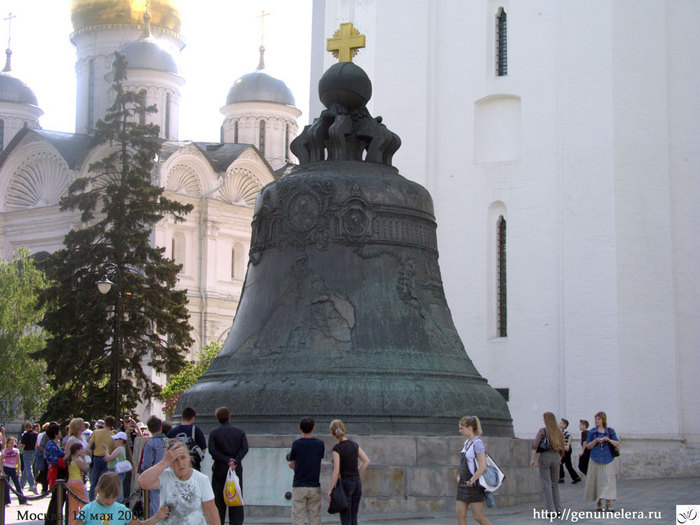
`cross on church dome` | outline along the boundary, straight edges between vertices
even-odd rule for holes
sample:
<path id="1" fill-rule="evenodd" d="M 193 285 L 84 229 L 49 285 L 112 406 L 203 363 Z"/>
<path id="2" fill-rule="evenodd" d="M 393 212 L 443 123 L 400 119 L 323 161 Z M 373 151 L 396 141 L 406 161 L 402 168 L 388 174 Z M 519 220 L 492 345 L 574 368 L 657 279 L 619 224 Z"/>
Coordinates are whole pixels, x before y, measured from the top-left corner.
<path id="1" fill-rule="evenodd" d="M 332 38 L 327 39 L 327 51 L 331 52 L 334 57 L 338 58 L 339 62 L 352 62 L 352 58 L 359 52 L 359 49 L 365 47 L 365 35 L 363 35 L 354 27 L 352 23 L 341 23 L 340 29 L 335 32 Z"/>

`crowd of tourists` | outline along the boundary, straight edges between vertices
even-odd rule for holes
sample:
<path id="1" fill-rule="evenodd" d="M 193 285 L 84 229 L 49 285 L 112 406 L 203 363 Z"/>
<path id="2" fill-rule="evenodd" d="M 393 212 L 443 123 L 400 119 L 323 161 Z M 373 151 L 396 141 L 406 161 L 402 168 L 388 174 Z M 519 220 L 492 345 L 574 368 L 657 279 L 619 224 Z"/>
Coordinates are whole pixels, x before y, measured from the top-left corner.
<path id="1" fill-rule="evenodd" d="M 54 421 L 43 424 L 27 422 L 19 438 L 5 436 L 4 428 L 0 429 L 0 445 L 6 482 L 5 505 L 11 505 L 10 482 L 14 483 L 14 491 L 22 505 L 31 505 L 23 491 L 27 490 L 37 495 L 52 491 L 46 515 L 46 525 L 53 525 L 62 514 L 69 525 L 95 524 L 107 521 L 114 524 L 141 523 L 152 525 L 161 520 L 167 520 L 171 523 L 197 525 L 206 521 L 211 525 L 217 525 L 221 523 L 208 477 L 198 472 L 192 473 L 193 467 L 199 468 L 207 446 L 203 432 L 194 425 L 195 410 L 187 409 L 182 413 L 182 423 L 176 426 L 153 415 L 145 423 L 129 418 L 116 422 L 114 417 L 109 416 L 92 423 L 74 417 L 64 428 Z M 124 498 L 137 490 L 131 484 L 137 480 L 139 485 L 149 492 L 149 519 L 141 522 L 133 517 L 137 514 L 133 500 L 130 507 Z M 52 487 L 61 479 L 66 482 L 65 509 L 58 508 L 58 499 Z M 240 461 L 247 451 L 245 436 L 241 430 L 240 454 L 231 461 Z M 198 451 L 197 461 L 192 460 L 191 450 Z"/>
<path id="2" fill-rule="evenodd" d="M 619 439 L 614 429 L 608 426 L 606 413 L 602 411 L 595 414 L 594 418 L 595 428 L 589 430 L 589 422 L 585 419 L 580 420 L 579 428 L 581 432 L 581 449 L 578 462 L 580 474 L 574 469 L 571 460 L 573 438 L 568 430 L 569 422 L 562 418 L 558 423 L 554 414 L 548 411 L 543 414 L 544 427 L 541 427 L 532 443 L 531 467 L 538 466 L 541 485 L 547 511 L 553 516 L 561 515 L 563 509 L 560 501 L 558 484 L 565 483 L 564 466 L 569 473 L 573 484 L 580 483 L 582 475 L 586 478 L 584 497 L 586 501 L 596 502 L 597 506 L 595 510 L 599 512 L 613 512 L 612 502 L 617 499 L 617 493 L 614 458 L 619 455 Z"/>
<path id="3" fill-rule="evenodd" d="M 19 439 L 5 436 L 4 428 L 0 428 L 0 440 L 4 472 L 7 478 L 5 502 L 10 505 L 9 480 L 14 484 L 20 504 L 29 505 L 23 489 L 36 493 L 50 491 L 59 479 L 65 480 L 69 495 L 66 499 L 66 520 L 69 525 L 98 525 L 106 515 L 113 524 L 152 525 L 161 520 L 174 525 L 223 525 L 227 512 L 230 525 L 243 525 L 244 505 L 241 497 L 243 477 L 242 461 L 249 449 L 244 430 L 231 424 L 229 408 L 219 407 L 214 414 L 220 425 L 211 430 L 207 441 L 201 429 L 195 425 L 195 410 L 185 408 L 177 427 L 152 415 L 144 425 L 130 418 L 117 422 L 111 415 L 95 422 L 93 431 L 89 422 L 74 417 L 62 432 L 58 423 L 26 423 Z M 614 429 L 608 427 L 606 412 L 595 413 L 593 430 L 585 419 L 580 421 L 581 443 L 577 473 L 571 462 L 573 441 L 566 418 L 557 422 L 554 413 L 547 412 L 543 414 L 543 424 L 532 443 L 530 465 L 533 469 L 537 463 L 546 508 L 554 517 L 562 512 L 558 484 L 564 483 L 565 467 L 575 485 L 585 479 L 585 499 L 597 502 L 597 511 L 612 511 L 612 503 L 617 497 L 614 459 L 619 453 L 619 440 Z M 298 423 L 302 436 L 293 442 L 287 460 L 294 471 L 292 495 L 292 517 L 294 525 L 320 525 L 323 498 L 320 483 L 321 463 L 325 453 L 325 443 L 313 435 L 316 422 L 307 416 Z M 459 422 L 459 433 L 466 439 L 461 451 L 456 493 L 456 515 L 458 525 L 466 525 L 468 508 L 479 525 L 491 524 L 484 513 L 484 503 L 491 507 L 494 501 L 486 480 L 487 456 L 478 416 L 465 416 Z M 341 420 L 333 420 L 328 429 L 337 442 L 332 449 L 333 468 L 326 499 L 330 510 L 339 513 L 341 525 L 356 525 L 362 492 L 362 475 L 371 460 L 358 444 L 347 437 L 345 425 Z M 124 503 L 124 496 L 132 493 L 132 478 L 149 496 L 148 520 L 139 521 Z M 54 490 L 46 516 L 46 525 L 53 525 L 61 512 Z M 211 480 L 199 470 L 207 450 L 213 460 Z"/>
<path id="4" fill-rule="evenodd" d="M 228 510 L 229 525 L 241 525 L 245 519 L 241 491 L 243 478 L 242 461 L 249 448 L 244 430 L 231 424 L 229 408 L 219 407 L 215 414 L 219 424 L 209 432 L 208 441 L 195 422 L 196 411 L 188 407 L 182 412 L 181 423 L 175 426 L 152 415 L 145 424 L 129 418 L 118 422 L 111 415 L 96 421 L 94 426 L 80 418 L 74 418 L 63 428 L 56 422 L 41 424 L 26 423 L 20 438 L 6 437 L 2 428 L 0 434 L 4 470 L 8 480 L 5 498 L 6 505 L 11 504 L 9 482 L 13 481 L 20 504 L 30 505 L 23 490 L 36 494 L 50 492 L 59 479 L 65 480 L 67 492 L 65 508 L 61 510 L 54 490 L 46 514 L 46 525 L 55 525 L 57 516 L 64 515 L 68 525 L 101 524 L 108 521 L 113 525 L 130 524 L 153 525 L 163 519 L 165 525 L 222 525 Z M 292 510 L 294 523 L 320 524 L 322 496 L 320 485 L 321 462 L 325 453 L 325 442 L 313 436 L 315 422 L 310 418 L 303 418 L 298 426 L 303 436 L 293 442 L 287 458 L 294 472 Z M 333 467 L 331 487 L 325 499 L 333 506 L 340 490 L 344 499 L 344 506 L 337 509 L 342 525 L 356 525 L 362 491 L 361 474 L 371 462 L 359 445 L 348 438 L 343 421 L 333 420 L 328 429 L 337 442 L 332 451 Z M 132 487 L 132 480 L 148 494 L 148 519 L 140 522 L 125 500 L 137 487 Z M 207 450 L 213 460 L 211 480 L 199 470 Z"/>

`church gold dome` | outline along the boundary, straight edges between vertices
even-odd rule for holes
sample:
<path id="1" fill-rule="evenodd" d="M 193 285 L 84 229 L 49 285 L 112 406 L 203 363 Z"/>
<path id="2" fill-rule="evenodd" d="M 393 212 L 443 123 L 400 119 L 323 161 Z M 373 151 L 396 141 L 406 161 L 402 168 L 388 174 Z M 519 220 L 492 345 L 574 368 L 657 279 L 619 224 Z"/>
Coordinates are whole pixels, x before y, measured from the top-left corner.
<path id="1" fill-rule="evenodd" d="M 144 13 L 147 9 L 151 14 L 151 25 L 179 33 L 181 28 L 180 13 L 176 6 L 176 0 L 130 0 L 71 0 L 71 20 L 75 31 L 93 26 L 117 24 L 140 24 Z"/>

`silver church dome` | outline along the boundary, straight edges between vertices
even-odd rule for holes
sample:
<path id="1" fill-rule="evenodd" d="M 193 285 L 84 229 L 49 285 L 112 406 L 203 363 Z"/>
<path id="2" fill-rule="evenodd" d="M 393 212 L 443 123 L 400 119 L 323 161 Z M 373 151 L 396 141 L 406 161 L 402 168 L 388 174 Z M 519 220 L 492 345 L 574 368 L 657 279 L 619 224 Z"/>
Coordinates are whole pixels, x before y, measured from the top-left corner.
<path id="1" fill-rule="evenodd" d="M 141 69 L 152 70 L 175 74 L 179 74 L 179 69 L 175 60 L 171 53 L 162 47 L 151 38 L 143 38 L 138 40 L 125 44 L 119 48 L 119 53 L 124 54 L 128 63 L 127 70 Z"/>
<path id="2" fill-rule="evenodd" d="M 284 82 L 260 71 L 256 71 L 242 76 L 235 81 L 230 89 L 226 101 L 226 105 L 231 104 L 245 102 L 269 102 L 291 106 L 295 106 L 295 100 L 291 91 Z"/>
<path id="3" fill-rule="evenodd" d="M 38 106 L 38 101 L 33 91 L 23 82 L 11 73 L 11 59 L 12 51 L 8 48 L 6 51 L 6 63 L 4 68 L 0 73 L 0 102 L 6 102 Z"/>
<path id="4" fill-rule="evenodd" d="M 158 43 L 156 39 L 152 36 L 150 26 L 151 15 L 148 11 L 143 15 L 144 25 L 144 30 L 142 36 L 137 40 L 125 44 L 120 47 L 118 52 L 126 56 L 128 70 L 142 69 L 160 71 L 177 75 L 179 71 L 176 61 L 172 54 Z"/>
<path id="5" fill-rule="evenodd" d="M 38 101 L 33 91 L 22 81 L 10 74 L 1 71 L 0 76 L 0 102 L 8 102 L 22 104 L 26 104 L 38 106 Z"/>

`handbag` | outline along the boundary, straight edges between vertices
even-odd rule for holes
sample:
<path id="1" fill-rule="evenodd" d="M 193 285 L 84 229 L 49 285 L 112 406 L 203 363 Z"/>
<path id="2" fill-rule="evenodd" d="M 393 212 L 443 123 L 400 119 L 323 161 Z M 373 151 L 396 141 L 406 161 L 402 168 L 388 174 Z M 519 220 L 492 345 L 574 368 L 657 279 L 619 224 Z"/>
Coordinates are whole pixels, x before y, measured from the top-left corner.
<path id="1" fill-rule="evenodd" d="M 125 459 L 117 462 L 114 467 L 114 471 L 116 474 L 120 474 L 124 473 L 129 472 L 132 470 L 132 463 Z"/>
<path id="2" fill-rule="evenodd" d="M 346 511 L 349 507 L 348 501 L 340 480 L 339 479 L 335 486 L 331 492 L 331 498 L 328 510 L 328 513 L 333 514 Z"/>
<path id="3" fill-rule="evenodd" d="M 619 447 L 612 444 L 613 443 L 608 442 L 613 458 L 618 457 L 620 456 L 620 452 Z M 606 433 L 610 434 L 609 433 L 609 428 L 606 428 Z"/>
<path id="4" fill-rule="evenodd" d="M 234 470 L 229 468 L 223 492 L 224 501 L 226 506 L 244 506 L 242 497 L 239 479 Z"/>
<path id="5" fill-rule="evenodd" d="M 550 445 L 546 432 L 545 430 L 544 435 L 539 444 L 536 452 L 539 453 L 549 452 L 550 450 Z"/>
<path id="6" fill-rule="evenodd" d="M 488 453 L 485 453 L 487 467 L 485 472 L 479 477 L 478 482 L 481 487 L 487 492 L 494 492 L 502 485 L 505 475 L 500 469 Z M 479 468 L 476 462 L 476 455 L 475 457 L 474 463 L 475 471 Z M 475 446 L 473 441 L 469 448 Z"/>
<path id="7" fill-rule="evenodd" d="M 505 478 L 505 474 L 500 469 L 488 453 L 486 455 L 486 460 L 487 468 L 483 475 L 478 480 L 480 485 L 484 488 L 486 492 L 494 492 L 501 486 Z"/>

